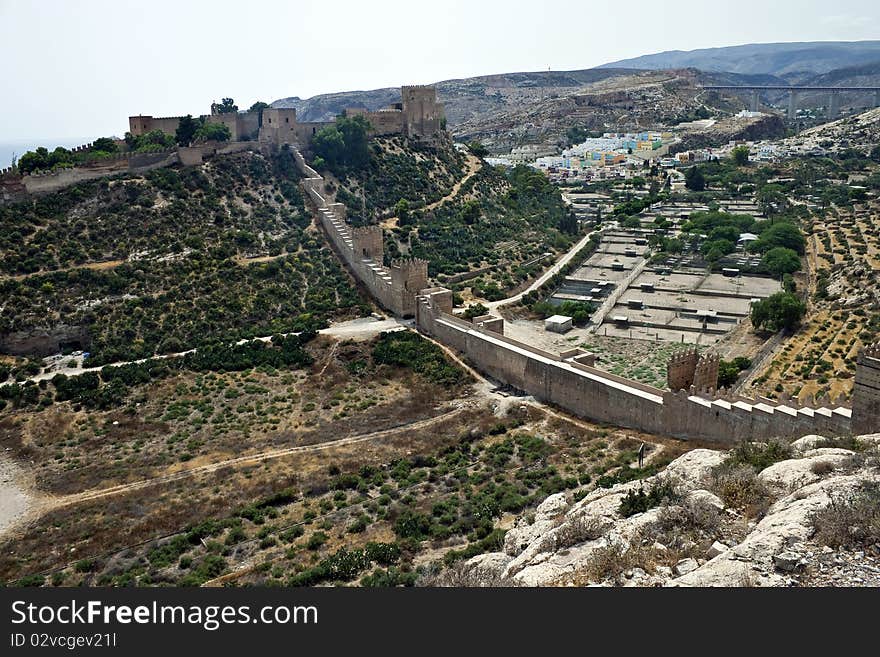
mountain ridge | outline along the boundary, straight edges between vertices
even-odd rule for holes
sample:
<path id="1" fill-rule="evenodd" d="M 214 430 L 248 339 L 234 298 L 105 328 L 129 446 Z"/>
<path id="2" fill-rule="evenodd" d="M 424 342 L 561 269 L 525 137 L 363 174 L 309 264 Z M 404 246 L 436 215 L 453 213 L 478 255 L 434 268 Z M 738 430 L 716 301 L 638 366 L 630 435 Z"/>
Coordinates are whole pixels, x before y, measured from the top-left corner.
<path id="1" fill-rule="evenodd" d="M 824 74 L 836 69 L 860 65 L 871 60 L 880 60 L 880 40 L 867 41 L 826 41 L 749 44 L 689 50 L 673 50 L 639 56 L 602 64 L 599 69 L 628 68 L 657 70 L 692 67 L 705 71 L 756 74 L 788 75 L 798 77 L 804 74 Z"/>

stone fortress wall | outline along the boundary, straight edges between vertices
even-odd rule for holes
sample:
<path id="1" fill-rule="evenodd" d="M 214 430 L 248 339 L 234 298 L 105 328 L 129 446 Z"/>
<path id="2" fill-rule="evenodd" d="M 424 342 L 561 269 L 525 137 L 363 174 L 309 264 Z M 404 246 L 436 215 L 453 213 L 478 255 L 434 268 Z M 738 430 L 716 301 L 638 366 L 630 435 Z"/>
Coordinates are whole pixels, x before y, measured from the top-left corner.
<path id="1" fill-rule="evenodd" d="M 83 163 L 75 167 L 22 176 L 10 169 L 0 170 L 0 203 L 21 201 L 29 197 L 55 192 L 77 183 L 125 173 L 144 173 L 153 169 L 180 164 L 187 166 L 200 165 L 206 158 L 219 154 L 226 154 L 255 149 L 255 142 L 211 142 L 192 147 L 178 147 L 158 152 L 144 153 L 120 153 L 109 157 Z"/>
<path id="2" fill-rule="evenodd" d="M 370 136 L 401 134 L 410 137 L 431 140 L 439 133 L 444 113 L 443 105 L 438 103 L 435 87 L 419 86 L 403 86 L 401 90 L 401 101 L 388 108 L 372 111 L 357 108 L 345 110 L 346 115 L 362 115 L 371 123 Z M 278 145 L 285 143 L 297 144 L 301 149 L 308 150 L 312 138 L 317 131 L 334 122 L 298 122 L 295 108 L 270 108 L 262 110 L 262 122 L 259 112 L 214 113 L 201 117 L 208 121 L 229 126 L 232 141 L 257 140 Z M 132 135 L 137 136 L 152 130 L 160 130 L 168 134 L 174 135 L 182 117 L 154 117 L 147 115 L 129 116 L 129 128 Z"/>
<path id="3" fill-rule="evenodd" d="M 0 170 L 0 203 L 18 202 L 30 196 L 54 192 L 76 183 L 122 173 L 141 173 L 157 168 L 179 164 L 190 166 L 201 164 L 205 157 L 248 150 L 267 151 L 287 144 L 308 150 L 312 138 L 319 130 L 333 122 L 299 122 L 294 108 L 265 108 L 261 117 L 259 112 L 213 113 L 203 117 L 206 121 L 226 125 L 230 130 L 230 142 L 203 144 L 191 147 L 179 147 L 156 153 L 122 153 L 115 156 L 81 164 L 73 168 L 23 176 L 9 168 Z M 401 90 L 402 101 L 391 108 L 370 112 L 346 109 L 346 113 L 364 115 L 371 123 L 371 136 L 397 134 L 432 142 L 439 133 L 443 115 L 443 105 L 436 102 L 436 90 L 432 87 L 403 86 Z M 147 115 L 129 116 L 129 130 L 135 137 L 155 129 L 174 136 L 182 117 L 155 117 Z M 413 286 L 412 274 L 405 268 L 396 272 L 393 266 L 390 273 Z M 89 144 L 73 150 L 86 150 Z"/>
<path id="4" fill-rule="evenodd" d="M 854 435 L 864 435 L 878 431 L 877 427 L 880 422 L 880 344 L 875 344 L 863 349 L 858 356 L 854 385 L 853 400 L 853 425 L 852 430 Z"/>
<path id="5" fill-rule="evenodd" d="M 843 435 L 880 431 L 880 385 L 875 389 L 869 387 L 880 383 L 880 346 L 866 348 L 860 357 L 852 408 L 837 400 L 822 399 L 806 404 L 793 400 L 750 399 L 707 388 L 700 392 L 694 386 L 666 391 L 616 376 L 593 367 L 594 356 L 578 348 L 554 355 L 503 336 L 503 321 L 496 317 L 488 327 L 486 317 L 467 322 L 452 315 L 452 292 L 443 288 L 429 288 L 422 291 L 417 300 L 416 325 L 420 331 L 461 352 L 475 367 L 494 379 L 587 419 L 661 435 L 729 444 L 748 439 L 768 439 L 772 437 L 799 437 L 810 434 Z M 691 377 L 699 377 L 699 362 L 704 361 L 703 376 L 717 375 L 717 356 L 695 358 L 695 352 L 687 352 L 672 360 L 669 380 L 676 385 L 686 384 Z"/>
<path id="6" fill-rule="evenodd" d="M 420 259 L 404 259 L 395 261 L 388 267 L 383 266 L 384 244 L 382 229 L 378 226 L 352 227 L 346 221 L 346 209 L 343 204 L 328 202 L 323 179 L 315 170 L 308 166 L 299 150 L 294 147 L 293 152 L 297 166 L 304 176 L 302 184 L 315 208 L 320 222 L 335 249 L 358 281 L 362 283 L 381 306 L 400 316 L 406 317 L 415 315 L 416 295 L 428 286 L 428 272 L 427 261 Z"/>

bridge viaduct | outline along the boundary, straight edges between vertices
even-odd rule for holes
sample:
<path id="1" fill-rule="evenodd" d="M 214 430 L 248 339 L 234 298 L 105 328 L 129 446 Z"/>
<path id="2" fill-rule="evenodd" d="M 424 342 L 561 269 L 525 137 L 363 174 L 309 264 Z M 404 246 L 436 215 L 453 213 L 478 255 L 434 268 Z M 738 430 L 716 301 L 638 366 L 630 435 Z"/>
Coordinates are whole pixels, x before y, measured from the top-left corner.
<path id="1" fill-rule="evenodd" d="M 874 107 L 880 106 L 880 87 L 862 87 L 858 86 L 846 87 L 803 86 L 799 87 L 779 85 L 705 85 L 700 88 L 707 90 L 726 91 L 751 91 L 751 102 L 750 107 L 751 111 L 758 111 L 759 97 L 762 92 L 772 91 L 777 92 L 786 92 L 790 95 L 787 115 L 790 120 L 796 118 L 797 100 L 801 93 L 827 93 L 829 97 L 827 108 L 827 118 L 831 120 L 836 118 L 839 112 L 839 97 L 841 93 L 854 92 L 874 92 Z"/>

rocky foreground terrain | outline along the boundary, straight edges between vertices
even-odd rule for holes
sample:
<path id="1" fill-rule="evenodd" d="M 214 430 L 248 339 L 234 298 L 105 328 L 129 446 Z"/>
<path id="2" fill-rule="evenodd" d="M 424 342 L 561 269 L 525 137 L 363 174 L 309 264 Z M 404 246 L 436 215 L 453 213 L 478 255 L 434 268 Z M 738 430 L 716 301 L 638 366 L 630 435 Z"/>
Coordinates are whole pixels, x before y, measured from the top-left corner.
<path id="1" fill-rule="evenodd" d="M 506 536 L 503 551 L 476 556 L 448 578 L 472 584 L 544 586 L 618 585 L 623 586 L 880 586 L 880 433 L 853 439 L 828 439 L 810 435 L 792 443 L 744 444 L 729 452 L 695 449 L 676 459 L 662 472 L 650 478 L 593 490 L 577 501 L 578 493 L 560 493 L 546 498 L 533 515 L 522 517 Z"/>

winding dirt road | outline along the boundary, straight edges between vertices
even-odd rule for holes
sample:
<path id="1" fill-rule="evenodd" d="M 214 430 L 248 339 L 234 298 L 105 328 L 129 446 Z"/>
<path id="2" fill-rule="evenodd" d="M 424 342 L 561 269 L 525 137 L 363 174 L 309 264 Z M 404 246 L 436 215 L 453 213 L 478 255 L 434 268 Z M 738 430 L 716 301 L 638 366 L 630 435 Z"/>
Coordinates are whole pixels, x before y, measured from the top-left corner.
<path id="1" fill-rule="evenodd" d="M 212 473 L 223 468 L 263 462 L 301 453 L 314 452 L 375 440 L 391 436 L 404 431 L 420 430 L 450 420 L 463 412 L 465 408 L 456 408 L 433 417 L 397 426 L 389 429 L 350 436 L 315 444 L 273 449 L 259 453 L 226 459 L 205 465 L 185 469 L 159 476 L 125 484 L 48 499 L 41 509 L 43 512 L 71 505 L 117 495 L 156 485 L 175 481 L 197 475 Z"/>

